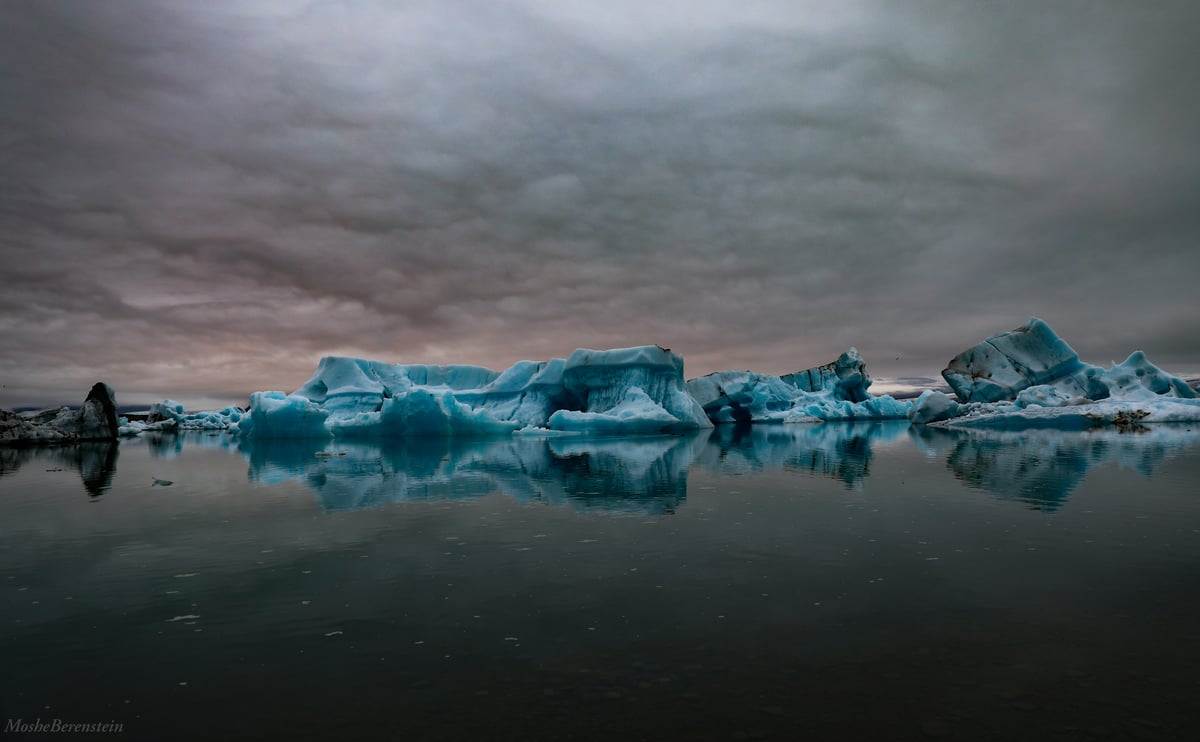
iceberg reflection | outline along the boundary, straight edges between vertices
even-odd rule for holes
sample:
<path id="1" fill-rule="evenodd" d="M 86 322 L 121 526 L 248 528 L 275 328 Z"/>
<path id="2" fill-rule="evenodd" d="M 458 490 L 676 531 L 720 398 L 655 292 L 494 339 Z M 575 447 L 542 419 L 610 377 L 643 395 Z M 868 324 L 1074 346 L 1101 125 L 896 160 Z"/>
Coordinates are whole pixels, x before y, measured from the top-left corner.
<path id="1" fill-rule="evenodd" d="M 717 427 L 697 463 L 705 468 L 722 473 L 743 473 L 774 469 L 804 472 L 829 477 L 842 482 L 848 489 L 861 489 L 869 475 L 872 457 L 872 445 L 897 439 L 910 427 L 907 420 L 871 422 L 763 425 L 755 426 L 722 425 Z"/>
<path id="2" fill-rule="evenodd" d="M 35 462 L 39 465 L 51 465 L 56 469 L 64 469 L 78 471 L 86 493 L 93 498 L 102 496 L 111 489 L 119 451 L 118 441 L 97 441 L 47 446 L 19 447 L 0 447 L 0 477 L 14 473 L 22 467 Z"/>
<path id="3" fill-rule="evenodd" d="M 485 439 L 419 438 L 372 443 L 362 442 L 286 440 L 241 441 L 238 446 L 249 462 L 249 479 L 258 484 L 275 484 L 291 480 L 302 481 L 317 497 L 324 511 L 360 510 L 400 502 L 481 497 L 498 492 L 522 502 L 572 507 L 580 510 L 651 514 L 673 513 L 686 499 L 688 469 L 709 431 L 689 435 L 625 439 L 519 436 Z"/>
<path id="4" fill-rule="evenodd" d="M 1149 478 L 1165 460 L 1200 444 L 1200 432 L 1192 426 L 1161 424 L 1131 432 L 1102 428 L 1086 431 L 1059 431 L 1044 429 L 1017 431 L 946 429 L 913 426 L 910 431 L 913 440 L 930 455 L 944 456 L 949 470 L 966 486 L 987 491 L 1000 499 L 1016 499 L 1037 510 L 1054 511 L 1060 507 L 1083 480 L 1088 470 L 1097 465 L 1112 463 Z"/>

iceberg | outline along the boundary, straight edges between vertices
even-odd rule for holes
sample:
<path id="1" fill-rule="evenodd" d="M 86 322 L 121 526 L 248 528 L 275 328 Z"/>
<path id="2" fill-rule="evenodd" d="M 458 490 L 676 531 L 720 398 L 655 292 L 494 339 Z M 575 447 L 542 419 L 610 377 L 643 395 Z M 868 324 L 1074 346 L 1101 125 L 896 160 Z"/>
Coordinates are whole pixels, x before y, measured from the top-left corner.
<path id="1" fill-rule="evenodd" d="M 65 407 L 28 413 L 16 413 L 0 409 L 0 444 L 54 443 L 113 440 L 118 437 L 120 425 L 116 412 L 115 392 L 104 382 L 97 382 L 91 389 L 84 402 L 78 409 Z"/>
<path id="2" fill-rule="evenodd" d="M 871 381 L 864 362 L 855 347 L 850 349 L 833 362 L 807 370 L 781 376 L 754 373 L 749 371 L 722 371 L 690 380 L 687 388 L 713 422 L 808 422 L 901 419 L 909 416 L 912 403 L 887 396 L 872 397 L 868 391 Z"/>
<path id="3" fill-rule="evenodd" d="M 149 432 L 173 432 L 189 430 L 225 430 L 236 427 L 245 412 L 241 407 L 229 406 L 218 411 L 186 412 L 182 403 L 168 399 L 152 404 L 144 420 L 124 417 L 120 419 L 120 435 L 124 437 L 133 437 Z"/>
<path id="4" fill-rule="evenodd" d="M 1135 351 L 1123 363 L 1114 363 L 1107 369 L 1082 362 L 1075 351 L 1043 321 L 1033 317 L 1024 326 L 991 337 L 954 357 L 942 373 L 958 398 L 957 402 L 938 392 L 924 392 L 913 406 L 910 418 L 914 423 L 951 427 L 984 427 L 1008 429 L 1047 428 L 1088 428 L 1105 425 L 1124 427 L 1160 422 L 1190 422 L 1200 420 L 1200 399 L 1187 382 L 1158 368 L 1140 351 Z"/>
<path id="5" fill-rule="evenodd" d="M 913 423 L 921 425 L 942 421 L 956 416 L 959 412 L 959 403 L 944 393 L 933 390 L 925 390 L 913 405 L 911 411 L 910 418 Z"/>
<path id="6" fill-rule="evenodd" d="M 1148 396 L 1142 393 L 1194 399 L 1197 393 L 1182 379 L 1171 375 L 1149 362 L 1144 353 L 1136 351 L 1120 364 L 1114 364 L 1108 370 L 1082 362 L 1075 351 L 1043 321 L 1035 317 L 1016 329 L 990 337 L 952 359 L 941 374 L 962 402 L 992 402 L 1016 400 L 1021 392 L 1034 386 L 1050 386 L 1067 398 L 1083 398 L 1096 401 L 1112 397 Z"/>
<path id="7" fill-rule="evenodd" d="M 344 357 L 323 357 L 314 375 L 292 394 L 269 392 L 252 394 L 250 411 L 229 428 L 243 436 L 259 438 L 453 436 L 512 434 L 516 430 L 615 435 L 676 433 L 712 427 L 704 411 L 688 392 L 683 380 L 683 358 L 657 345 L 609 350 L 578 349 L 567 358 L 542 362 L 522 361 L 502 372 L 472 365 L 407 365 Z"/>

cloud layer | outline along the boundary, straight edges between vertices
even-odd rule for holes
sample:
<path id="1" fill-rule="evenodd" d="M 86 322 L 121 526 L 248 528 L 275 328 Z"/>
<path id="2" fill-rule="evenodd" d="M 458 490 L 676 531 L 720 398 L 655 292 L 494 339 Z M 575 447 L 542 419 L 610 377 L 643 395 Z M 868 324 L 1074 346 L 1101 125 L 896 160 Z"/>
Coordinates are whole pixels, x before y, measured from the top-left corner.
<path id="1" fill-rule="evenodd" d="M 0 406 L 72 401 L 98 377 L 113 383 L 124 402 L 164 397 L 233 402 L 253 389 L 298 387 L 323 354 L 344 353 L 405 362 L 464 362 L 503 367 L 518 359 L 563 356 L 575 348 L 660 343 L 686 355 L 689 375 L 730 367 L 780 373 L 821 363 L 856 344 L 877 375 L 935 374 L 954 352 L 1036 314 L 1047 320 L 1090 361 L 1101 362 L 1140 347 L 1168 369 L 1200 369 L 1196 284 L 1200 277 L 1200 98 L 1194 3 L 912 3 L 236 2 L 77 2 L 62 0 L 0 7 L 0 137 Z"/>

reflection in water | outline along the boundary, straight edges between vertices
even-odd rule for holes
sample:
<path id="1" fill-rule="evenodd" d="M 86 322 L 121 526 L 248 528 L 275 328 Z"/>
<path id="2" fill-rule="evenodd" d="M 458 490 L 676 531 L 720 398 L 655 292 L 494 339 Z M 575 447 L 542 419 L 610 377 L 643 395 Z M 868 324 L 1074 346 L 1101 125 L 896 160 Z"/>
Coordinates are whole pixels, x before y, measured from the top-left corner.
<path id="1" fill-rule="evenodd" d="M 1098 429 L 1090 431 L 1058 431 L 1042 429 L 1021 431 L 954 430 L 915 426 L 910 430 L 914 441 L 931 455 L 945 456 L 947 467 L 967 486 L 986 490 L 999 498 L 1020 500 L 1035 509 L 1050 511 L 1057 510 L 1080 484 L 1090 467 L 1110 462 L 1148 477 L 1168 458 L 1200 443 L 1200 432 L 1189 426 L 1155 425 L 1138 432 L 1123 432 L 1113 429 Z"/>
<path id="2" fill-rule="evenodd" d="M 44 465 L 49 468 L 74 470 L 79 473 L 84 487 L 90 497 L 100 497 L 110 490 L 115 472 L 119 449 L 119 443 L 115 441 L 99 441 L 60 445 L 10 448 L 0 446 L 0 476 L 14 473 L 24 465 Z"/>
<path id="3" fill-rule="evenodd" d="M 250 463 L 249 478 L 259 484 L 273 484 L 300 479 L 312 489 L 326 511 L 360 510 L 397 502 L 480 497 L 498 491 L 522 502 L 540 502 L 589 510 L 657 514 L 674 512 L 686 499 L 688 470 L 694 463 L 717 473 L 742 473 L 773 468 L 824 475 L 843 482 L 848 488 L 861 487 L 870 473 L 871 444 L 896 439 L 909 426 L 905 420 L 869 423 L 834 423 L 811 425 L 722 426 L 690 435 L 643 438 L 525 437 L 478 439 L 433 438 L 375 442 L 281 440 L 245 441 L 238 445 Z"/>
<path id="4" fill-rule="evenodd" d="M 1088 728 L 1119 738 L 1194 739 L 1191 705 L 1200 654 L 1195 623 L 1200 597 L 1193 587 L 1200 543 L 1191 532 L 1200 514 L 1193 483 L 1200 474 L 1200 437 L 1162 426 L 1142 435 L 904 431 L 901 425 L 773 425 L 749 433 L 728 427 L 686 438 L 609 439 L 517 437 L 362 444 L 266 442 L 239 449 L 237 438 L 202 434 L 123 441 L 118 462 L 109 445 L 0 450 L 0 719 L 115 720 L 136 739 L 658 739 L 1067 739 Z M 1069 506 L 1048 518 L 1005 492 L 1023 487 L 1061 488 L 1101 461 L 1155 473 L 1136 493 L 1111 465 L 1084 477 Z M 81 478 L 102 491 L 109 475 L 113 486 L 101 499 L 83 494 Z M 964 492 L 964 481 L 1014 499 Z M 457 497 L 425 506 L 387 503 Z M 177 482 L 168 490 L 152 485 L 152 476 Z M 869 474 L 868 492 L 846 494 Z M 633 517 L 594 517 L 613 510 Z"/>
<path id="5" fill-rule="evenodd" d="M 1148 477 L 1168 458 L 1200 443 L 1200 431 L 1191 426 L 1156 425 L 1141 433 L 1102 429 L 1091 431 L 993 431 L 910 427 L 906 421 L 879 422 L 743 426 L 726 425 L 686 436 L 615 438 L 517 436 L 479 439 L 433 438 L 372 442 L 289 440 L 252 441 L 205 433 L 148 435 L 132 441 L 0 449 L 0 478 L 28 464 L 77 471 L 89 496 L 98 497 L 111 489 L 120 445 L 145 447 L 152 458 L 173 459 L 189 448 L 221 448 L 239 452 L 249 461 L 249 481 L 266 485 L 300 480 L 314 493 L 324 511 L 353 511 L 402 502 L 476 498 L 499 492 L 523 503 L 541 503 L 590 511 L 655 514 L 674 513 L 686 500 L 689 469 L 694 465 L 721 475 L 780 470 L 826 476 L 851 489 L 862 488 L 871 473 L 873 446 L 897 439 L 908 429 L 911 440 L 932 457 L 942 458 L 952 475 L 967 486 L 1051 512 L 1061 506 L 1095 465 L 1112 462 Z"/>
<path id="6" fill-rule="evenodd" d="M 122 445 L 145 447 L 151 457 L 170 461 L 189 448 L 222 448 L 239 451 L 249 462 L 248 479 L 257 484 L 271 485 L 300 480 L 312 490 L 325 511 L 361 510 L 398 502 L 474 498 L 500 492 L 522 502 L 539 502 L 585 510 L 653 514 L 672 513 L 686 500 L 688 471 L 694 463 L 721 474 L 776 469 L 818 474 L 839 480 L 850 488 L 861 487 L 870 472 L 872 443 L 893 440 L 907 428 L 906 421 L 875 423 L 832 423 L 812 425 L 725 426 L 685 436 L 615 438 L 518 436 L 480 439 L 424 438 L 376 442 L 308 440 L 241 440 L 222 434 L 190 433 L 149 434 Z M 90 494 L 98 495 L 110 488 L 116 462 L 117 443 L 0 450 L 0 476 L 36 456 L 79 471 Z"/>
<path id="7" fill-rule="evenodd" d="M 841 481 L 848 489 L 861 488 L 869 475 L 873 443 L 884 443 L 899 437 L 910 426 L 907 421 L 866 422 L 743 426 L 729 425 L 718 426 L 698 463 L 708 469 L 724 473 L 742 473 L 771 469 L 781 469 L 823 475 Z"/>
<path id="8" fill-rule="evenodd" d="M 185 449 L 210 448 L 232 449 L 236 447 L 238 439 L 226 432 L 198 431 L 168 431 L 164 432 L 148 432 L 134 439 L 125 440 L 124 445 L 144 445 L 153 459 L 172 460 L 181 455 Z"/>
<path id="9" fill-rule="evenodd" d="M 316 495 L 326 511 L 360 510 L 397 502 L 481 497 L 498 491 L 522 502 L 540 502 L 589 510 L 659 514 L 673 512 L 686 499 L 687 471 L 709 431 L 692 435 L 628 439 L 557 437 L 515 437 L 487 439 L 430 438 L 373 443 L 277 440 L 241 443 L 241 450 L 250 462 L 249 478 L 259 484 L 274 484 L 289 480 L 302 480 Z"/>

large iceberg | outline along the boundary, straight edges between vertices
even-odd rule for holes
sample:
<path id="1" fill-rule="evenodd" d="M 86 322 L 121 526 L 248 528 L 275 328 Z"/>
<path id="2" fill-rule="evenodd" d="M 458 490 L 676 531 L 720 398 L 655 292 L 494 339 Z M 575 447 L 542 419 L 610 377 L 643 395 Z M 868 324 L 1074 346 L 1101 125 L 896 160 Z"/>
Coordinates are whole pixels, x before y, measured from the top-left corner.
<path id="1" fill-rule="evenodd" d="M 483 435 L 535 430 L 603 434 L 648 434 L 673 433 L 711 427 L 711 422 L 683 384 L 683 358 L 656 345 L 601 351 L 579 348 L 568 358 L 541 362 L 523 361 L 502 372 L 469 365 L 438 366 L 393 364 L 347 357 L 325 357 L 312 377 L 294 393 L 262 392 L 252 395 L 250 410 L 234 428 L 243 436 L 264 438 Z"/>
<path id="2" fill-rule="evenodd" d="M 1037 386 L 1049 386 L 1068 398 L 1084 398 L 1096 401 L 1115 396 L 1130 396 L 1142 392 L 1192 399 L 1197 395 L 1184 380 L 1166 373 L 1148 361 L 1141 351 L 1133 352 L 1124 363 L 1115 364 L 1108 370 L 1082 362 L 1075 351 L 1042 320 L 1032 317 L 1025 325 L 993 336 L 954 357 L 941 374 L 962 402 L 991 402 L 1015 400 L 1022 391 Z"/>
<path id="3" fill-rule="evenodd" d="M 749 371 L 722 371 L 690 380 L 687 389 L 714 422 L 812 422 L 850 420 L 898 419 L 908 417 L 912 403 L 887 396 L 872 397 L 868 391 L 871 381 L 864 362 L 855 347 L 850 349 L 833 362 L 807 370 L 781 376 L 754 373 Z"/>
<path id="4" fill-rule="evenodd" d="M 914 423 L 961 427 L 1024 428 L 1087 428 L 1103 425 L 1125 427 L 1154 422 L 1188 422 L 1200 420 L 1200 400 L 1187 382 L 1158 368 L 1139 350 L 1107 369 L 1082 362 L 1075 351 L 1041 319 L 1032 318 L 1028 323 L 1009 332 L 998 334 L 954 357 L 942 374 L 958 398 L 958 402 L 939 392 L 926 391 L 913 406 L 910 417 Z"/>

